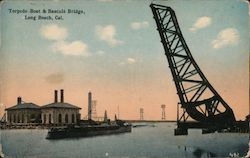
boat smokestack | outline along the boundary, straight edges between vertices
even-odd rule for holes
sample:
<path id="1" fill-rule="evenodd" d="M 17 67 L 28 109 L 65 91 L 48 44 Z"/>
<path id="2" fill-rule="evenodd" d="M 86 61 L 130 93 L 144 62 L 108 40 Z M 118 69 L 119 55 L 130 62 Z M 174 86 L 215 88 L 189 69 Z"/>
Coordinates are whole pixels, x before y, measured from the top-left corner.
<path id="1" fill-rule="evenodd" d="M 92 94 L 90 91 L 88 94 L 88 119 L 91 120 L 92 118 L 91 119 L 92 107 Z"/>
<path id="2" fill-rule="evenodd" d="M 58 101 L 58 91 L 56 89 L 54 92 L 54 102 L 57 103 Z"/>
<path id="3" fill-rule="evenodd" d="M 64 90 L 63 89 L 59 90 L 61 91 L 61 103 L 65 102 L 64 101 Z"/>
<path id="4" fill-rule="evenodd" d="M 22 102 L 22 98 L 19 96 L 17 99 L 17 104 L 21 104 Z"/>

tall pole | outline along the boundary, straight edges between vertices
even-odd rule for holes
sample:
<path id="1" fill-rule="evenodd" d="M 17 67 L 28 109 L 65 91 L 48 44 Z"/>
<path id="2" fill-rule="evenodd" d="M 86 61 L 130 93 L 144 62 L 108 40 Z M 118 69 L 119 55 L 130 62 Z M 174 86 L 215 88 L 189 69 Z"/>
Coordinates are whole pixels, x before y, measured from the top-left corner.
<path id="1" fill-rule="evenodd" d="M 91 103 L 92 105 L 92 94 L 90 91 L 88 94 L 88 120 L 89 120 L 93 119 L 91 118 L 92 108 Z"/>
<path id="2" fill-rule="evenodd" d="M 162 120 L 165 120 L 166 119 L 165 110 L 165 105 L 163 104 L 161 105 L 162 111 Z"/>
<path id="3" fill-rule="evenodd" d="M 140 108 L 140 120 L 143 120 L 144 119 L 143 115 L 144 111 L 143 108 Z"/>

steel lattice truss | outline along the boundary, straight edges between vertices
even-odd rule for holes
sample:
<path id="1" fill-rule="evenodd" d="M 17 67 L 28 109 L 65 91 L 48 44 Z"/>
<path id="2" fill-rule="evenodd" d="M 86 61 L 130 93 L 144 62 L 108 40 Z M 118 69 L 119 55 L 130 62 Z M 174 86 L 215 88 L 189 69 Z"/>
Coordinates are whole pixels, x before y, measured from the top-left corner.
<path id="1" fill-rule="evenodd" d="M 173 78 L 177 91 L 180 101 L 181 106 L 184 110 L 182 114 L 180 119 L 186 121 L 189 116 L 195 120 L 202 122 L 230 123 L 236 121 L 232 110 L 216 91 L 208 81 L 193 58 L 180 30 L 175 13 L 170 7 L 160 5 L 152 4 L 150 6 L 152 10 L 161 39 Z"/>

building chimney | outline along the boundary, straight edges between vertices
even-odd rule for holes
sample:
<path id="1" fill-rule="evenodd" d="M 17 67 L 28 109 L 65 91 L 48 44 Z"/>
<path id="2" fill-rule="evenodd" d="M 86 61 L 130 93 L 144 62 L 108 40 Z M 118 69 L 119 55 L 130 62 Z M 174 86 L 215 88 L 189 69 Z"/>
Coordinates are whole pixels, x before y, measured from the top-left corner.
<path id="1" fill-rule="evenodd" d="M 90 91 L 88 94 L 88 119 L 91 120 L 92 108 L 92 94 Z"/>
<path id="2" fill-rule="evenodd" d="M 22 102 L 22 98 L 19 96 L 17 99 L 17 104 L 21 104 Z"/>
<path id="3" fill-rule="evenodd" d="M 59 90 L 61 91 L 61 103 L 65 102 L 64 101 L 64 90 L 63 89 Z"/>
<path id="4" fill-rule="evenodd" d="M 54 102 L 57 103 L 58 101 L 58 91 L 56 89 L 54 92 Z"/>

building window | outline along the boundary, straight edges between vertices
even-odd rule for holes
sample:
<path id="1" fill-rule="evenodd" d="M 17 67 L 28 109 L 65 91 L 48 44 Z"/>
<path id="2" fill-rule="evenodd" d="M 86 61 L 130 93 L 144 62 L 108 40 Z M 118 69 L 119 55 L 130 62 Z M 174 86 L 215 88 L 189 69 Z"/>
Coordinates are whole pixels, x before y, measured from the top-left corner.
<path id="1" fill-rule="evenodd" d="M 16 123 L 16 115 L 14 113 L 14 123 Z"/>
<path id="2" fill-rule="evenodd" d="M 37 114 L 37 123 L 41 123 L 42 122 L 41 117 L 42 114 Z"/>
<path id="3" fill-rule="evenodd" d="M 35 114 L 31 114 L 31 121 L 33 124 L 36 120 L 36 118 Z"/>
<path id="4" fill-rule="evenodd" d="M 9 114 L 9 122 L 12 123 L 12 116 L 13 115 Z"/>
<path id="5" fill-rule="evenodd" d="M 22 123 L 24 123 L 24 114 L 22 114 Z"/>
<path id="6" fill-rule="evenodd" d="M 30 123 L 30 114 L 27 114 L 27 123 Z"/>
<path id="7" fill-rule="evenodd" d="M 76 122 L 80 121 L 80 114 L 75 115 L 77 116 L 76 121 Z"/>
<path id="8" fill-rule="evenodd" d="M 72 123 L 75 123 L 75 116 L 76 115 L 72 114 Z"/>
<path id="9" fill-rule="evenodd" d="M 17 114 L 17 123 L 20 123 L 20 116 L 21 115 Z"/>
<path id="10" fill-rule="evenodd" d="M 68 123 L 68 114 L 66 114 L 65 117 L 65 123 Z"/>
<path id="11" fill-rule="evenodd" d="M 58 123 L 62 123 L 62 116 L 63 115 L 59 114 L 58 119 Z"/>
<path id="12" fill-rule="evenodd" d="M 46 114 L 44 114 L 44 123 L 46 123 Z"/>
<path id="13" fill-rule="evenodd" d="M 51 124 L 51 114 L 49 114 L 49 124 Z"/>

